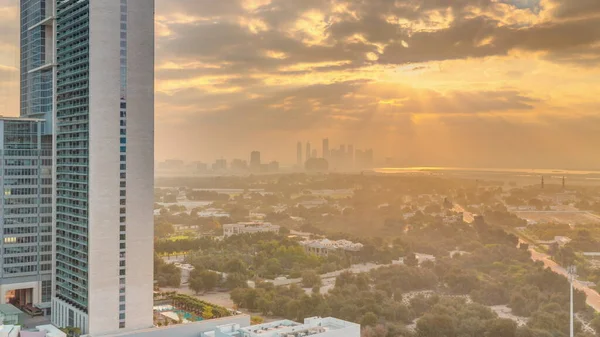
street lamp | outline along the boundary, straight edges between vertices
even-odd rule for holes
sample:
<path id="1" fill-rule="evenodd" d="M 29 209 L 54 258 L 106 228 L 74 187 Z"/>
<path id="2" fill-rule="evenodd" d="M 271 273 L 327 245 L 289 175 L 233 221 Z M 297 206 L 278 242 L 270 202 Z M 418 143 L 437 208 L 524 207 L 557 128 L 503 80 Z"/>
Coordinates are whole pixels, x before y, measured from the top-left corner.
<path id="1" fill-rule="evenodd" d="M 576 276 L 576 266 L 572 265 L 570 265 L 567 269 L 569 275 L 570 289 L 570 337 L 574 337 L 574 322 L 573 303 L 573 283 Z"/>

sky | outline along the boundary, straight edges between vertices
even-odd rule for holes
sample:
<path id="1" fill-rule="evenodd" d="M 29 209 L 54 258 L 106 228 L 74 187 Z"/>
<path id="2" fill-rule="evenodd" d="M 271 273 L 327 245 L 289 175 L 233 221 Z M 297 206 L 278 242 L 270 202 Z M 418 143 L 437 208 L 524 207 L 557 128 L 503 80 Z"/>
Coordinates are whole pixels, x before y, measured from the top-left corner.
<path id="1" fill-rule="evenodd" d="M 320 151 L 321 138 L 329 137 L 331 147 L 352 143 L 355 148 L 373 148 L 377 162 L 389 156 L 400 166 L 514 167 L 523 168 L 600 168 L 600 0 L 199 0 L 156 0 L 156 160 L 177 158 L 210 162 L 219 157 L 248 159 L 251 150 L 261 150 L 263 159 L 291 163 L 296 159 L 296 143 L 309 141 Z M 18 115 L 18 0 L 0 0 L 0 101 L 0 115 Z"/>

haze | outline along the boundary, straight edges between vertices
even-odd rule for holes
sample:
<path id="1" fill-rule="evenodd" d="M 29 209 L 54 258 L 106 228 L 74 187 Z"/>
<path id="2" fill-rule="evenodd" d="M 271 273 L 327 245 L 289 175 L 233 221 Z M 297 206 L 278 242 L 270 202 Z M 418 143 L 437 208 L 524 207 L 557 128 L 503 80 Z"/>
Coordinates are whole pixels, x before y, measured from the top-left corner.
<path id="1" fill-rule="evenodd" d="M 349 142 L 360 148 L 373 147 L 377 162 L 392 156 L 399 165 L 576 168 L 599 168 L 597 149 L 600 139 L 600 68 L 600 0 L 459 0 L 455 1 L 321 0 L 157 0 L 156 129 L 156 160 L 176 158 L 210 162 L 219 157 L 247 159 L 251 150 L 260 150 L 267 160 L 295 163 L 297 141 L 310 141 L 319 149 L 321 139 L 328 137 L 333 146 Z M 6 33 L 0 36 L 0 112 L 7 117 L 18 115 L 18 0 L 0 0 L 0 29 Z"/>

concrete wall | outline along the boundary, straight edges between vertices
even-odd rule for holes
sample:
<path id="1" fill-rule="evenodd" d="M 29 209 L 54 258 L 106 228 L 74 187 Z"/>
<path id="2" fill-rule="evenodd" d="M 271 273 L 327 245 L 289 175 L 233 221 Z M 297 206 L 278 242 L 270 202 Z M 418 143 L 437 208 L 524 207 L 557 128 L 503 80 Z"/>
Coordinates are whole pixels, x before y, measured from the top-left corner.
<path id="1" fill-rule="evenodd" d="M 154 0 L 127 0 L 128 20 L 127 45 L 128 49 L 127 102 L 127 201 L 126 244 L 127 248 L 126 263 L 126 330 L 153 327 L 153 287 L 154 219 L 153 215 L 154 163 Z"/>
<path id="2" fill-rule="evenodd" d="M 88 308 L 89 324 L 87 333 L 94 336 L 119 331 L 119 262 L 120 186 L 119 182 L 120 158 L 120 123 L 119 119 L 120 97 L 120 0 L 97 1 L 89 0 L 90 59 L 89 132 L 89 225 Z"/>

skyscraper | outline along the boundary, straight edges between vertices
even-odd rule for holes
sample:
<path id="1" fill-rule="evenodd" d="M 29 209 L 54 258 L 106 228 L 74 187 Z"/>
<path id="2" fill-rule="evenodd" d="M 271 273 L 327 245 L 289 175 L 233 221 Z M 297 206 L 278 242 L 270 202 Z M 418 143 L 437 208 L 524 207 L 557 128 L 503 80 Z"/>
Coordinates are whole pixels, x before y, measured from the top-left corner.
<path id="1" fill-rule="evenodd" d="M 299 167 L 303 167 L 303 157 L 302 153 L 303 149 L 302 147 L 302 143 L 299 141 L 297 144 L 297 166 Z"/>
<path id="2" fill-rule="evenodd" d="M 328 160 L 330 156 L 329 145 L 329 140 L 328 138 L 324 138 L 322 142 L 322 157 Z"/>
<path id="3" fill-rule="evenodd" d="M 260 170 L 261 162 L 261 153 L 258 151 L 252 151 L 251 153 L 250 164 L 250 168 L 253 170 Z"/>
<path id="4" fill-rule="evenodd" d="M 20 11 L 21 15 L 20 28 L 21 59 L 20 64 L 20 118 L 0 118 L 0 163 L 3 167 L 0 173 L 0 184 L 2 188 L 0 211 L 0 264 L 0 303 L 9 302 L 18 305 L 31 305 L 45 310 L 49 309 L 52 295 L 53 246 L 52 207 L 52 126 L 54 66 L 52 48 L 46 49 L 48 45 L 52 45 L 52 29 L 43 24 L 38 25 L 52 10 L 52 5 L 47 6 L 41 1 L 22 1 Z"/>
<path id="5" fill-rule="evenodd" d="M 55 166 L 55 290 L 52 303 L 52 322 L 60 327 L 73 326 L 81 328 L 84 334 L 98 335 L 150 327 L 153 323 L 153 266 L 150 259 L 153 254 L 153 228 L 154 86 L 154 0 L 39 0 L 38 5 L 46 11 L 37 17 L 34 25 L 44 26 L 45 48 L 40 53 L 51 56 L 56 78 L 54 116 Z M 22 0 L 21 5 L 37 2 Z"/>
<path id="6" fill-rule="evenodd" d="M 2 117 L 0 121 L 0 142 L 1 146 L 0 159 L 3 167 L 0 171 L 0 183 L 2 187 L 0 216 L 2 231 L 0 231 L 0 303 L 8 302 L 20 306 L 28 304 L 46 311 L 50 306 L 52 291 L 52 243 L 53 239 L 52 216 L 52 137 L 43 133 L 45 121 L 41 119 L 23 118 L 10 118 Z"/>
<path id="7" fill-rule="evenodd" d="M 310 142 L 307 142 L 306 145 L 306 160 L 310 159 L 311 157 L 311 146 Z"/>
<path id="8" fill-rule="evenodd" d="M 53 126 L 53 106 L 54 102 L 53 88 L 56 66 L 55 54 L 53 49 L 54 37 L 53 33 L 54 29 L 53 21 L 48 19 L 54 16 L 54 0 L 45 0 L 33 1 L 21 0 L 20 13 L 20 105 L 20 117 L 37 118 L 46 121 L 42 125 L 46 134 L 50 134 Z"/>
<path id="9" fill-rule="evenodd" d="M 354 146 L 352 145 L 348 145 L 348 148 L 346 157 L 347 161 L 348 169 L 352 169 L 354 166 L 354 159 L 355 155 L 354 150 Z"/>

